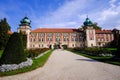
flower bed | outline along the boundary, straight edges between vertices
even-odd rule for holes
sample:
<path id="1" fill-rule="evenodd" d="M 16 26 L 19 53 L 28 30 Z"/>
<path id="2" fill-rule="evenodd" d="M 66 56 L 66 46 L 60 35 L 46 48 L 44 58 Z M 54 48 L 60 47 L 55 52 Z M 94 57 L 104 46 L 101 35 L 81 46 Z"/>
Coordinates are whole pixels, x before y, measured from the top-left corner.
<path id="1" fill-rule="evenodd" d="M 0 66 L 0 72 L 5 72 L 14 70 L 19 69 L 24 67 L 31 66 L 33 62 L 32 59 L 28 58 L 26 59 L 28 60 L 19 64 L 4 64 Z"/>
<path id="2" fill-rule="evenodd" d="M 34 58 L 36 59 L 42 56 L 47 53 L 49 49 L 47 48 L 43 48 L 41 49 L 35 49 L 27 50 L 25 51 L 26 55 L 29 55 L 26 57 L 30 57 L 27 59 L 28 60 L 19 64 L 4 64 L 0 66 L 0 72 L 5 72 L 19 69 L 24 67 L 31 66 L 33 62 L 31 58 L 35 59 Z"/>
<path id="3" fill-rule="evenodd" d="M 75 48 L 72 50 L 77 51 L 81 51 L 79 52 L 83 53 L 95 56 L 113 56 L 113 55 L 111 51 L 104 48 Z"/>

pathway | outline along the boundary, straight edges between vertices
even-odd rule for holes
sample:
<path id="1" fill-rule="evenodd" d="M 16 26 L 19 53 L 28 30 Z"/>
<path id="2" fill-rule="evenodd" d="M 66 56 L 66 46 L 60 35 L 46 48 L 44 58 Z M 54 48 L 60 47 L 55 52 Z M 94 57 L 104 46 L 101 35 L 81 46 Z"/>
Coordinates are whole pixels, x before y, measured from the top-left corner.
<path id="1" fill-rule="evenodd" d="M 44 66 L 45 67 L 39 68 L 30 72 L 25 73 L 12 76 L 4 77 L 0 77 L 0 80 L 120 80 L 120 67 L 118 66 L 113 65 L 109 64 L 102 63 L 85 57 L 78 55 L 74 54 L 71 52 L 63 50 L 55 50 L 52 54 L 51 56 L 47 62 Z"/>

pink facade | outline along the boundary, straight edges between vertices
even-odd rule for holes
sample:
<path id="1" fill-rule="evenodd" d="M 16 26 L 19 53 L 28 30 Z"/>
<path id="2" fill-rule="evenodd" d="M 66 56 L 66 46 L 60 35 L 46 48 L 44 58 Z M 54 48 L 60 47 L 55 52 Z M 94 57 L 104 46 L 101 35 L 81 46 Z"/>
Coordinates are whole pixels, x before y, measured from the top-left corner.
<path id="1" fill-rule="evenodd" d="M 96 37 L 96 40 L 97 46 L 106 46 L 110 44 L 108 43 L 114 40 L 114 36 L 111 30 L 96 30 L 96 35 L 95 33 Z"/>

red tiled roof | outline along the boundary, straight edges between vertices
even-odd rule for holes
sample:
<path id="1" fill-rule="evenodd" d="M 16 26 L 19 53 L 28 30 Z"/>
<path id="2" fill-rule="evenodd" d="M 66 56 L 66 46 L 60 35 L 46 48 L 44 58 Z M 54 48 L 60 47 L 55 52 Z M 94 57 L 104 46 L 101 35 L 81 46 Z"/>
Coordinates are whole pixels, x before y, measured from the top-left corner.
<path id="1" fill-rule="evenodd" d="M 31 31 L 32 32 L 42 32 L 40 33 L 45 32 L 47 33 L 52 32 L 57 32 L 55 33 L 59 32 L 57 33 L 61 32 L 65 33 L 66 32 L 78 32 L 80 30 L 76 29 L 66 28 L 39 28 Z"/>
<path id="2" fill-rule="evenodd" d="M 8 34 L 11 35 L 13 33 L 9 30 L 8 29 Z"/>
<path id="3" fill-rule="evenodd" d="M 112 33 L 112 30 L 95 30 L 96 33 Z"/>

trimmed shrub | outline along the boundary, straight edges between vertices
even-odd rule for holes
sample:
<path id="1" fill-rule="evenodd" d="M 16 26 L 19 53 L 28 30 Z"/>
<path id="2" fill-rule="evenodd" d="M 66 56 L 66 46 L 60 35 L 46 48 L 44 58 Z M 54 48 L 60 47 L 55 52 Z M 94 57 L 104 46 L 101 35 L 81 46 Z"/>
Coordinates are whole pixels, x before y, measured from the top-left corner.
<path id="1" fill-rule="evenodd" d="M 53 45 L 55 50 L 56 48 L 57 50 L 57 45 L 56 44 Z"/>
<path id="2" fill-rule="evenodd" d="M 64 44 L 63 46 L 62 44 L 63 49 L 67 49 L 68 47 L 68 46 Z"/>
<path id="3" fill-rule="evenodd" d="M 23 45 L 22 40 L 20 34 L 15 32 L 16 33 L 13 33 L 9 39 L 9 40 L 5 49 L 0 60 L 0 65 L 3 64 L 18 64 L 26 60 L 26 55 L 24 53 Z"/>

